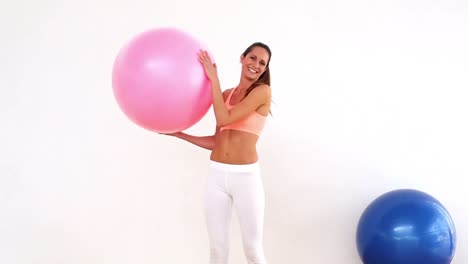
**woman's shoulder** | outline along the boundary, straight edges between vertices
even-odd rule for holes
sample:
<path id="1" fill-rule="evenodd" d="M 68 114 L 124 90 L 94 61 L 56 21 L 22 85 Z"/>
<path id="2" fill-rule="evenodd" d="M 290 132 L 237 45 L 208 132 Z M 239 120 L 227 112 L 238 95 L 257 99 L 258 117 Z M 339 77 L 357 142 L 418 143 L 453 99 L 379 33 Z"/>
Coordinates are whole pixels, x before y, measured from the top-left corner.
<path id="1" fill-rule="evenodd" d="M 234 88 L 229 88 L 225 90 L 222 92 L 222 94 L 225 101 L 229 95 Z"/>
<path id="2" fill-rule="evenodd" d="M 265 94 L 270 95 L 271 93 L 271 89 L 270 85 L 262 83 L 260 84 L 259 84 L 251 91 L 259 94 Z"/>
<path id="3" fill-rule="evenodd" d="M 266 91 L 272 90 L 271 89 L 270 85 L 269 85 L 265 83 L 259 83 L 257 84 L 253 87 L 257 90 L 261 90 Z"/>
<path id="4" fill-rule="evenodd" d="M 231 92 L 234 88 L 229 88 L 225 90 L 224 89 L 223 94 L 225 94 Z"/>

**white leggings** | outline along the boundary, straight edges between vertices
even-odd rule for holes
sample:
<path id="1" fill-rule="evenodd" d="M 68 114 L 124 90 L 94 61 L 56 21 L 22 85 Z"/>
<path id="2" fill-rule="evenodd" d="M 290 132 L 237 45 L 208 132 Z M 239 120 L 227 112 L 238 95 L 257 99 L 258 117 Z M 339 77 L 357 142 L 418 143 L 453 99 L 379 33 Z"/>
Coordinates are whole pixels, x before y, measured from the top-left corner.
<path id="1" fill-rule="evenodd" d="M 260 168 L 258 163 L 243 165 L 238 165 L 219 163 L 211 160 L 211 171 L 209 175 L 207 181 L 205 201 L 206 217 L 206 221 L 210 245 L 210 264 L 228 264 L 229 238 L 229 230 L 232 208 L 234 207 L 237 213 L 240 226 L 244 252 L 248 264 L 266 264 L 262 245 L 263 235 L 264 199 L 264 191 L 260 173 Z"/>

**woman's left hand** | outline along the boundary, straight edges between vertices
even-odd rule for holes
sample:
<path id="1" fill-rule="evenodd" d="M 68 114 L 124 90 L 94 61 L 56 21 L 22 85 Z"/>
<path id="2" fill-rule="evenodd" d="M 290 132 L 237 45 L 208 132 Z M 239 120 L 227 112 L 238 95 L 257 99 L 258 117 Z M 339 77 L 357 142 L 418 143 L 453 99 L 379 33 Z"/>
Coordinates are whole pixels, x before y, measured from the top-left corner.
<path id="1" fill-rule="evenodd" d="M 201 50 L 198 55 L 199 59 L 199 60 L 202 64 L 205 70 L 205 72 L 210 80 L 210 81 L 217 80 L 218 78 L 217 70 L 216 65 L 211 60 L 207 51 L 203 50 Z"/>

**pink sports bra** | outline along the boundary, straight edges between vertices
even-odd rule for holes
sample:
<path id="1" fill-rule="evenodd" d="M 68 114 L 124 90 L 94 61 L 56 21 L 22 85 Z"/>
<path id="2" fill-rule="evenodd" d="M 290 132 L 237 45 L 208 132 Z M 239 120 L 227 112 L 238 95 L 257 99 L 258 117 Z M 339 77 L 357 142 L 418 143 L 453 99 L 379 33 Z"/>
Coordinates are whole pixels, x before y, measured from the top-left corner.
<path id="1" fill-rule="evenodd" d="M 259 136 L 264 128 L 266 120 L 266 116 L 263 116 L 255 111 L 244 118 L 238 121 L 225 126 L 220 128 L 220 132 L 226 129 L 238 130 L 255 134 Z M 236 88 L 233 88 L 225 102 L 226 108 L 230 109 L 236 106 L 230 105 L 230 100 L 232 95 Z"/>

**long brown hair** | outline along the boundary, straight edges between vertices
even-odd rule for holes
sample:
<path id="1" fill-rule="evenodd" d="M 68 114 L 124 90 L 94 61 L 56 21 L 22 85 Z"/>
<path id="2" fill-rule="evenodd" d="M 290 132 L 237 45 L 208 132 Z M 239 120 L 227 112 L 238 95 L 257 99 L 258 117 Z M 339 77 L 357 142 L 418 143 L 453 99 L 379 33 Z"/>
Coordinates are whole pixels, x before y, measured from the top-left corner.
<path id="1" fill-rule="evenodd" d="M 246 91 L 244 98 L 254 89 L 259 86 L 265 84 L 270 86 L 271 84 L 269 63 L 270 65 L 271 57 L 272 53 L 268 45 L 265 44 L 261 42 L 255 42 L 249 46 L 242 54 L 244 57 L 248 55 L 247 54 L 251 52 L 254 47 L 260 47 L 265 49 L 269 55 L 269 58 L 267 63 L 266 68 L 262 75 L 258 78 L 258 80 L 253 83 Z M 270 112 L 271 116 L 272 114 L 271 109 Z"/>
<path id="2" fill-rule="evenodd" d="M 256 82 L 255 82 L 246 90 L 245 97 L 255 88 L 263 84 L 271 85 L 270 74 L 269 63 L 270 65 L 271 57 L 272 53 L 268 45 L 265 44 L 261 42 L 256 42 L 247 47 L 247 48 L 242 54 L 244 57 L 248 55 L 247 54 L 251 52 L 254 47 L 260 47 L 265 49 L 269 55 L 269 58 L 264 73 L 260 76 Z"/>

